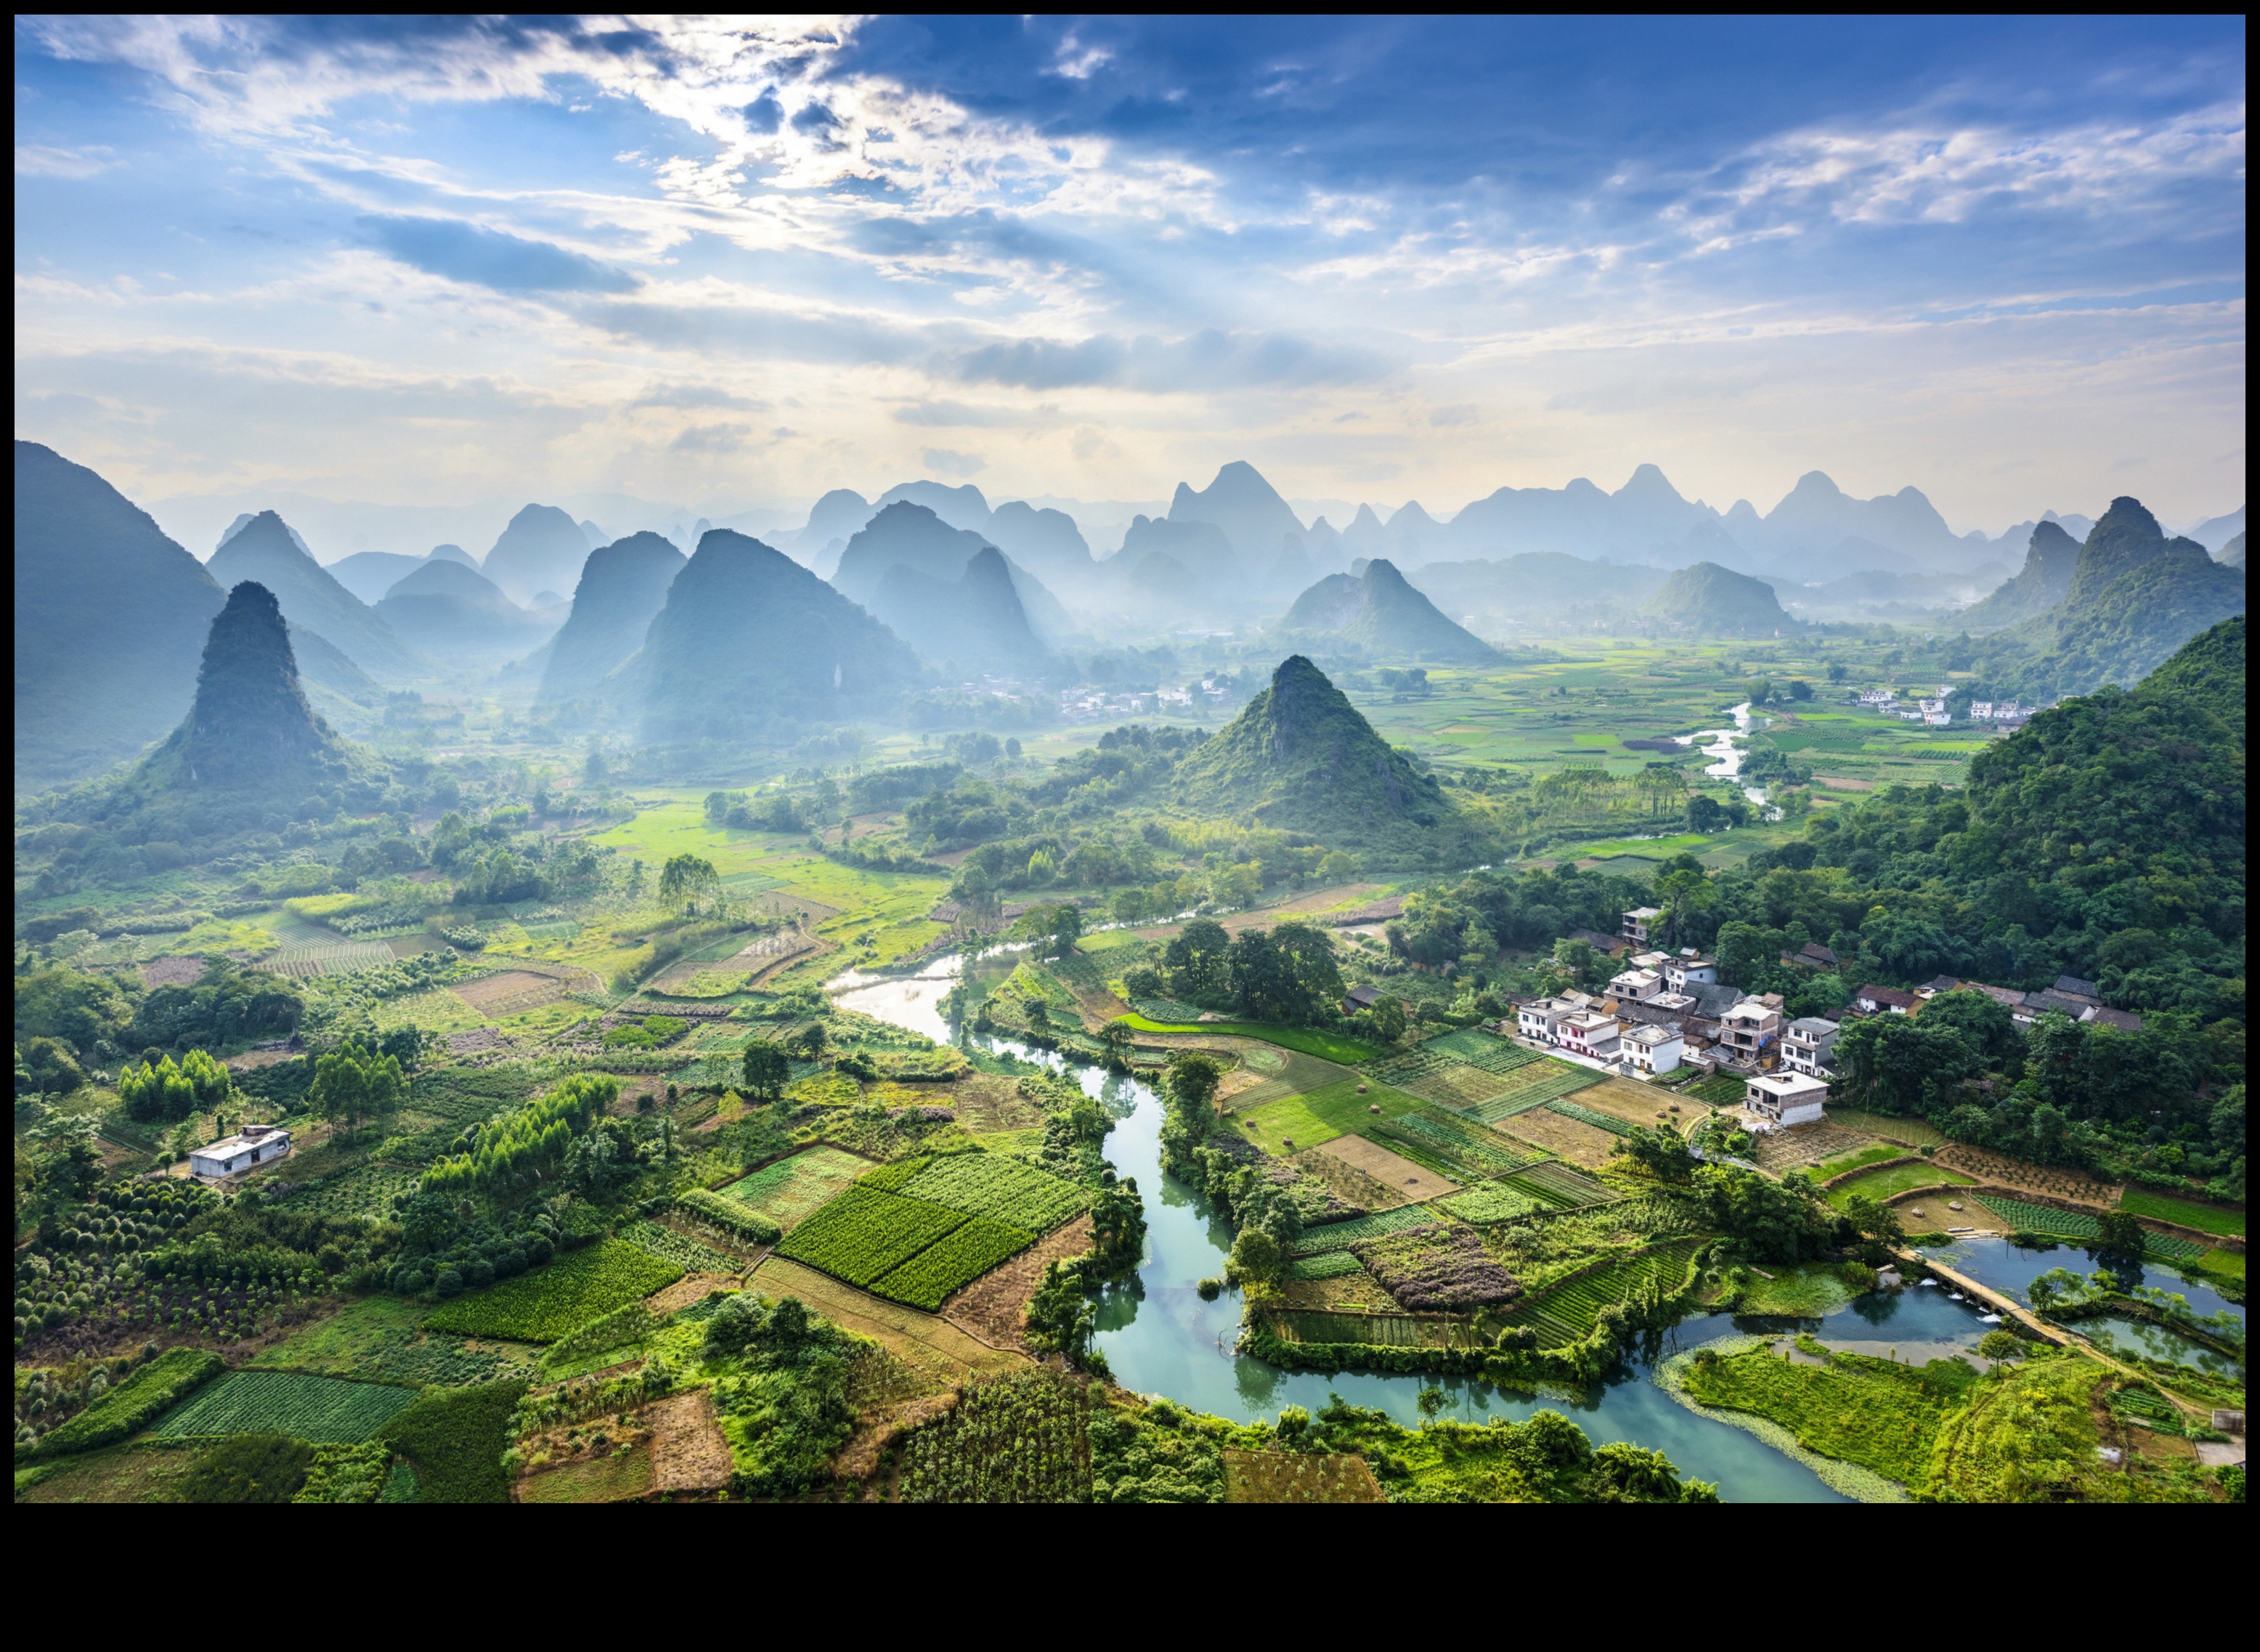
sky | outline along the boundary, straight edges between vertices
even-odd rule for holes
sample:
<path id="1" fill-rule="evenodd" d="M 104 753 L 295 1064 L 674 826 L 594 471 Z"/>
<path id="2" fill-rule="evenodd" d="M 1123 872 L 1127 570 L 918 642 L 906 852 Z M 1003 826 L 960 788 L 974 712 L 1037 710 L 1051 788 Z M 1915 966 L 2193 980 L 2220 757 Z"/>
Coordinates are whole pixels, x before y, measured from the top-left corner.
<path id="1" fill-rule="evenodd" d="M 1862 497 L 1920 486 L 1959 531 L 2136 496 L 2179 525 L 2243 503 L 2245 33 L 2242 18 L 1855 20 L 1319 18 L 699 20 L 92 18 L 17 18 L 16 427 L 144 497 L 277 489 L 403 505 L 607 490 L 730 510 L 929 476 L 1005 497 L 1148 499 L 1245 458 L 1288 495 L 1421 503 L 1441 515 L 1503 486 L 1621 485 L 1637 463 L 1657 462 L 1688 497 L 1769 508 L 1811 468 Z"/>

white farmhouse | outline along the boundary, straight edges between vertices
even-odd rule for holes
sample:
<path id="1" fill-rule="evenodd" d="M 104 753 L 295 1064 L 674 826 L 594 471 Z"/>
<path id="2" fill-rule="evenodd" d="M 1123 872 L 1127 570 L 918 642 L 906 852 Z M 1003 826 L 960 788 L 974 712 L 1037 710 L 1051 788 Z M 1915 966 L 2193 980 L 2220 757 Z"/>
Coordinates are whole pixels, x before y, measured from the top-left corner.
<path id="1" fill-rule="evenodd" d="M 254 1165 L 283 1157 L 290 1151 L 291 1134 L 288 1129 L 263 1125 L 248 1125 L 238 1134 L 190 1152 L 190 1169 L 196 1176 L 218 1178 Z"/>
<path id="2" fill-rule="evenodd" d="M 1658 997 L 1665 990 L 1663 976 L 1652 969 L 1633 969 L 1620 973 L 1611 979 L 1608 989 L 1610 994 L 1620 998 L 1643 1001 Z"/>
<path id="3" fill-rule="evenodd" d="M 1745 1117 L 1756 1127 L 1767 1130 L 1822 1121 L 1828 1087 L 1826 1082 L 1805 1074 L 1792 1072 L 1759 1075 L 1748 1079 L 1743 1107 Z"/>
<path id="4" fill-rule="evenodd" d="M 1645 1025 L 1632 1028 L 1623 1035 L 1620 1044 L 1622 1062 L 1641 1075 L 1652 1077 L 1672 1073 L 1682 1062 L 1684 1053 L 1684 1036 L 1676 1026 Z"/>

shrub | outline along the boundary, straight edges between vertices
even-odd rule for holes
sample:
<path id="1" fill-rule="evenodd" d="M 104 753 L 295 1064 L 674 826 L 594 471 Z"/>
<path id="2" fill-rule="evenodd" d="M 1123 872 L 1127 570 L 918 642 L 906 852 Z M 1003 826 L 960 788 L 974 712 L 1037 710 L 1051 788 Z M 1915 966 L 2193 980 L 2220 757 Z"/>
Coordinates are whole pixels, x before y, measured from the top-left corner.
<path id="1" fill-rule="evenodd" d="M 123 1440 L 147 1425 L 197 1387 L 221 1373 L 225 1365 L 217 1355 L 201 1349 L 175 1348 L 150 1362 L 30 1448 L 18 1447 L 18 1461 L 88 1450 Z"/>
<path id="2" fill-rule="evenodd" d="M 742 1204 L 702 1188 L 684 1194 L 676 1199 L 676 1206 L 732 1234 L 753 1245 L 774 1245 L 782 1238 L 782 1229 L 774 1221 Z"/>
<path id="3" fill-rule="evenodd" d="M 381 1438 L 393 1449 L 414 1461 L 416 1501 L 426 1503 L 506 1503 L 509 1499 L 509 1479 L 501 1460 L 509 1443 L 508 1425 L 526 1385 L 516 1381 L 465 1388 L 426 1387 L 414 1402 L 394 1417 Z"/>

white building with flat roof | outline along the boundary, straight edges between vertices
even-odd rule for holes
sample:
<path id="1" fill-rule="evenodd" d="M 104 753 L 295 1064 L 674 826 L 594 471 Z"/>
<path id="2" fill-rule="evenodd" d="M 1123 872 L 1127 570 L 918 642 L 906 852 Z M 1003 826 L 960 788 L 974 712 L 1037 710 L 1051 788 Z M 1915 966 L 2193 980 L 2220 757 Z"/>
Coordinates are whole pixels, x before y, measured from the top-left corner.
<path id="1" fill-rule="evenodd" d="M 1631 969 L 1613 976 L 1608 986 L 1609 992 L 1616 998 L 1643 1001 L 1660 996 L 1665 990 L 1664 979 L 1659 972 L 1649 969 Z"/>
<path id="2" fill-rule="evenodd" d="M 1620 1044 L 1621 1061 L 1642 1076 L 1653 1077 L 1671 1073 L 1682 1063 L 1684 1052 L 1684 1037 L 1676 1026 L 1645 1025 L 1631 1028 L 1623 1034 Z"/>
<path id="3" fill-rule="evenodd" d="M 1746 1120 L 1755 1128 L 1765 1130 L 1823 1121 L 1828 1084 L 1807 1074 L 1784 1072 L 1755 1076 L 1747 1079 L 1743 1109 Z"/>
<path id="4" fill-rule="evenodd" d="M 288 1129 L 263 1125 L 249 1125 L 236 1134 L 190 1151 L 191 1173 L 199 1177 L 218 1178 L 257 1164 L 284 1157 L 290 1151 L 291 1134 Z"/>

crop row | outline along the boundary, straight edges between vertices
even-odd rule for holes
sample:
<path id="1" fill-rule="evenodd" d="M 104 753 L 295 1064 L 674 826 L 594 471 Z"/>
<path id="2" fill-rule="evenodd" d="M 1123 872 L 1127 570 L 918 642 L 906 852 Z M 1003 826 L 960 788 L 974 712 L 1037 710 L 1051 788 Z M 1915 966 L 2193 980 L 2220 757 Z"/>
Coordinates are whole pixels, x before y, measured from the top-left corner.
<path id="1" fill-rule="evenodd" d="M 976 1215 L 881 1277 L 870 1288 L 876 1295 L 928 1311 L 937 1310 L 950 1294 L 1021 1251 L 1035 1241 L 1033 1233 Z"/>
<path id="2" fill-rule="evenodd" d="M 742 1241 L 755 1246 L 775 1244 L 783 1234 L 778 1224 L 742 1203 L 704 1189 L 694 1189 L 676 1198 L 676 1208 L 698 1220 L 709 1223 Z"/>
<path id="3" fill-rule="evenodd" d="M 2094 1217 L 2017 1201 L 1989 1193 L 1974 1198 L 2017 1231 L 2052 1234 L 2094 1243 L 2101 1238 L 2100 1225 Z M 2171 1235 L 2145 1233 L 2145 1248 L 2149 1252 L 2172 1260 L 2192 1260 L 2204 1254 L 2207 1247 Z"/>
<path id="4" fill-rule="evenodd" d="M 1590 1109 L 1556 1097 L 1545 1102 L 1547 1110 L 1564 1118 L 1620 1136 L 1629 1136 L 1635 1126 L 1613 1115 Z"/>
<path id="5" fill-rule="evenodd" d="M 1504 1183 L 1486 1182 L 1437 1201 L 1438 1207 L 1467 1222 L 1479 1224 L 1503 1222 L 1549 1206 L 1528 1192 Z"/>
<path id="6" fill-rule="evenodd" d="M 969 1219 L 962 1212 L 857 1185 L 843 1192 L 803 1221 L 780 1245 L 777 1254 L 815 1268 L 855 1285 L 865 1287 Z"/>
<path id="7" fill-rule="evenodd" d="M 1548 1061 L 1543 1069 L 1534 1069 L 1533 1079 L 1506 1094 L 1468 1110 L 1484 1124 L 1491 1124 L 1599 1083 L 1602 1076 L 1589 1069 Z"/>
<path id="8" fill-rule="evenodd" d="M 1557 1208 L 1579 1208 L 1612 1202 L 1620 1197 L 1606 1184 L 1567 1165 L 1554 1162 L 1531 1164 L 1506 1179 L 1507 1183 Z"/>
<path id="9" fill-rule="evenodd" d="M 739 1259 L 654 1221 L 640 1219 L 620 1229 L 619 1237 L 689 1272 L 733 1274 L 742 1271 L 745 1264 Z"/>
<path id="10" fill-rule="evenodd" d="M 444 1304 L 425 1321 L 430 1328 L 475 1336 L 487 1336 L 542 1343 L 554 1342 L 590 1320 L 649 1295 L 682 1277 L 683 1269 L 628 1241 L 609 1239 L 516 1277 Z"/>
<path id="11" fill-rule="evenodd" d="M 912 1435 L 904 1454 L 898 1493 L 904 1502 L 1008 1503 L 1084 1502 L 1092 1494 L 1089 1388 L 1084 1384 L 1045 1370 L 970 1387 L 959 1405 Z"/>
<path id="12" fill-rule="evenodd" d="M 1045 1233 L 1084 1210 L 1086 1198 L 1076 1185 L 1036 1168 L 989 1153 L 965 1153 L 927 1159 L 899 1190 L 906 1196 L 1036 1234 Z"/>
<path id="13" fill-rule="evenodd" d="M 1552 1345 L 1581 1340 L 1591 1334 L 1603 1308 L 1634 1298 L 1662 1277 L 1672 1287 L 1684 1283 L 1688 1262 L 1700 1247 L 1700 1241 L 1683 1240 L 1582 1276 L 1541 1295 L 1533 1305 L 1536 1310 L 1541 1343 Z M 1549 1342 L 1548 1327 L 1565 1328 L 1569 1334 Z M 1518 1323 L 1534 1323 L 1527 1310 L 1517 1316 Z"/>
<path id="14" fill-rule="evenodd" d="M 365 1164 L 293 1191 L 282 1203 L 292 1209 L 314 1211 L 333 1215 L 359 1215 L 389 1219 L 392 1216 L 394 1197 L 411 1191 L 418 1179 L 415 1172 L 383 1164 Z"/>
<path id="15" fill-rule="evenodd" d="M 1344 1248 L 1356 1242 L 1436 1219 L 1423 1205 L 1411 1205 L 1393 1210 L 1308 1228 L 1287 1248 L 1290 1256 L 1313 1255 L 1327 1251 Z"/>
<path id="16" fill-rule="evenodd" d="M 181 1438 L 271 1432 L 317 1443 L 355 1444 L 376 1435 L 390 1420 L 417 1398 L 412 1388 L 282 1372 L 254 1370 L 233 1373 L 209 1385 L 168 1414 L 153 1431 L 160 1438 Z"/>

